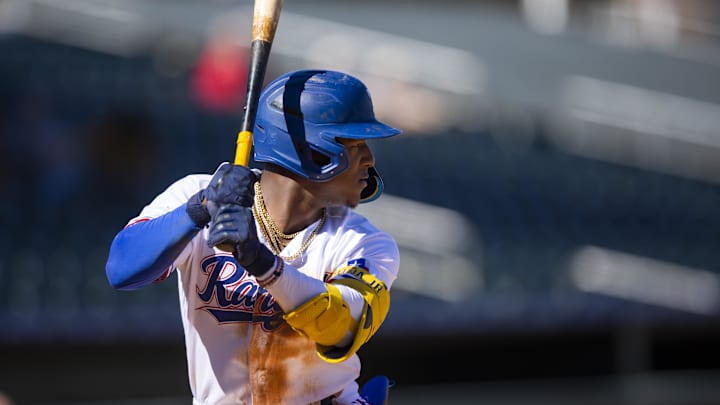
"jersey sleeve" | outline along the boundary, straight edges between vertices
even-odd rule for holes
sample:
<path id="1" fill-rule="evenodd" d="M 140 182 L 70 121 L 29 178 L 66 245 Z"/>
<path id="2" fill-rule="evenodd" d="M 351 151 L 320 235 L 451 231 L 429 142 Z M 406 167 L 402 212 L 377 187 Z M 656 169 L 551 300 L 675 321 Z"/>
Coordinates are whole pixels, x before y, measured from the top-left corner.
<path id="1" fill-rule="evenodd" d="M 174 182 L 158 195 L 148 204 L 143 208 L 138 216 L 130 221 L 131 224 L 139 219 L 150 219 L 158 217 L 173 210 L 186 202 L 191 196 L 199 191 L 206 186 L 209 180 L 207 175 L 192 174 L 194 175 L 188 175 Z"/>
<path id="2" fill-rule="evenodd" d="M 362 238 L 361 243 L 357 244 L 356 248 L 343 253 L 345 256 L 339 257 L 331 272 L 326 274 L 326 281 L 331 282 L 342 269 L 357 267 L 363 269 L 384 283 L 385 287 L 389 290 L 398 276 L 400 255 L 396 242 L 389 234 L 382 232 L 375 232 Z M 361 293 L 356 289 L 343 285 L 338 285 L 344 300 L 348 303 L 353 318 L 357 320 L 361 317 L 365 301 Z"/>
<path id="3" fill-rule="evenodd" d="M 130 221 L 128 225 L 129 226 L 140 221 L 145 221 L 160 217 L 186 203 L 191 196 L 207 186 L 211 176 L 203 174 L 190 174 L 174 182 L 142 209 L 139 215 Z M 175 267 L 180 266 L 184 263 L 189 261 L 192 250 L 192 241 L 185 246 L 185 247 L 176 258 L 172 266 L 168 269 L 168 273 L 172 271 Z"/>
<path id="4" fill-rule="evenodd" d="M 363 237 L 361 242 L 356 249 L 348 252 L 345 261 L 335 267 L 351 266 L 357 265 L 366 269 L 385 284 L 389 290 L 398 276 L 400 260 L 400 256 L 398 247 L 394 239 L 387 233 L 378 231 Z"/>
<path id="5" fill-rule="evenodd" d="M 188 176 L 174 183 L 144 207 L 140 215 L 129 222 L 114 238 L 111 244 L 106 265 L 106 274 L 111 285 L 118 290 L 134 290 L 149 284 L 166 279 L 172 270 L 189 258 L 196 235 L 202 229 L 195 224 L 185 210 L 187 199 L 202 188 L 202 179 L 195 176 Z"/>

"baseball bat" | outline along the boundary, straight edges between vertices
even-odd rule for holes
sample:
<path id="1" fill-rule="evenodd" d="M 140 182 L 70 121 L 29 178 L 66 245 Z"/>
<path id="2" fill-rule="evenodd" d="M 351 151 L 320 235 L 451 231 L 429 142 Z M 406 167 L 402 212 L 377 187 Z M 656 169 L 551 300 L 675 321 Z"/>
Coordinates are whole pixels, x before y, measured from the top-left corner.
<path id="1" fill-rule="evenodd" d="M 259 98 L 262 89 L 269 57 L 284 0 L 255 0 L 252 27 L 252 37 L 245 103 L 240 130 L 237 137 L 234 164 L 245 166 L 249 165 L 250 154 L 252 147 L 252 132 L 254 127 Z"/>

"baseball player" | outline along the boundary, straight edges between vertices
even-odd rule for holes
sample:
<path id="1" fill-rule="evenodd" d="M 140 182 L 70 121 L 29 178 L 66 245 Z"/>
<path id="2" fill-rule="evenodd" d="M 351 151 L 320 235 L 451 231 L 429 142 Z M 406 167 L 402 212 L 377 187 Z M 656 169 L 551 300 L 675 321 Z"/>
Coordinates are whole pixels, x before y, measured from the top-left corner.
<path id="1" fill-rule="evenodd" d="M 116 290 L 134 290 L 165 279 L 173 270 L 177 272 L 181 316 L 184 329 L 190 385 L 194 404 L 299 404 L 367 404 L 383 395 L 362 392 L 356 381 L 362 367 L 356 351 L 373 336 L 384 320 L 389 308 L 389 290 L 398 273 L 399 253 L 395 240 L 352 209 L 360 203 L 372 201 L 382 193 L 383 185 L 367 140 L 394 136 L 401 131 L 376 120 L 367 87 L 355 77 L 337 71 L 305 70 L 284 74 L 267 85 L 261 94 L 253 136 L 254 158 L 264 166 L 252 169 L 223 162 L 213 174 L 193 174 L 179 179 L 153 199 L 112 241 L 106 266 L 107 279 Z"/>

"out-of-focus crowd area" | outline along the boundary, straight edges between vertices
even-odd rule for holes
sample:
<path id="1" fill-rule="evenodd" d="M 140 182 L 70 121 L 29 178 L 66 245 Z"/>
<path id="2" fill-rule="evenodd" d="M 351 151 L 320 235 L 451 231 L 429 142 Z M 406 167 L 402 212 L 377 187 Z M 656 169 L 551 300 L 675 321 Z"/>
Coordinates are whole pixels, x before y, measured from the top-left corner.
<path id="1" fill-rule="evenodd" d="M 596 404 L 720 404 L 720 76 L 720 5 L 712 0 L 649 0 L 383 1 L 343 2 L 296 0 L 285 2 L 265 81 L 289 70 L 326 67 L 355 74 L 369 86 L 378 118 L 405 131 L 401 136 L 371 144 L 386 188 L 382 199 L 357 208 L 398 239 L 402 260 L 390 313 L 380 333 L 359 353 L 366 360 L 362 378 L 381 373 L 396 379 L 391 403 Z M 0 0 L 0 394 L 17 403 L 189 402 L 175 278 L 134 292 L 114 292 L 105 279 L 104 264 L 111 239 L 155 195 L 177 178 L 193 172 L 212 173 L 220 162 L 232 160 L 245 94 L 252 2 L 236 0 Z"/>

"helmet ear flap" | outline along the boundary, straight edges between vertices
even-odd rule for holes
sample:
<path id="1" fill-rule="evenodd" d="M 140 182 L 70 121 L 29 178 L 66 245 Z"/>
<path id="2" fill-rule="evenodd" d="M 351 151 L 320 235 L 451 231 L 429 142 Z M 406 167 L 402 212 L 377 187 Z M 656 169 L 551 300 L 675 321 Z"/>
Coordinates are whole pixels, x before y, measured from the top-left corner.
<path id="1" fill-rule="evenodd" d="M 384 188 L 384 184 L 381 177 L 380 177 L 379 173 L 375 167 L 370 167 L 369 172 L 368 185 L 362 190 L 361 195 L 360 203 L 367 203 L 375 200 L 380 197 L 382 193 Z"/>

